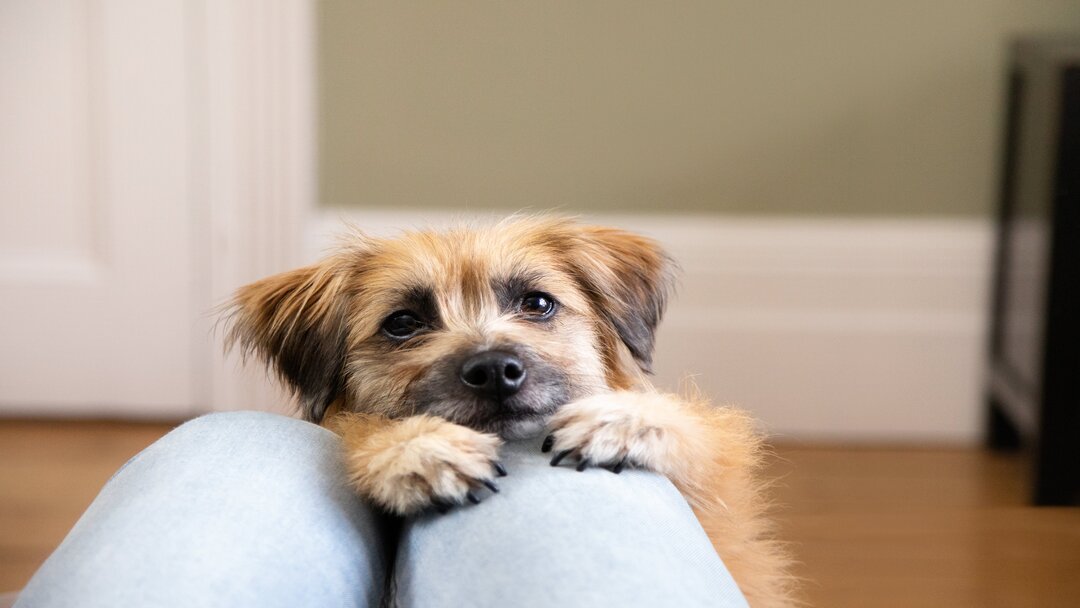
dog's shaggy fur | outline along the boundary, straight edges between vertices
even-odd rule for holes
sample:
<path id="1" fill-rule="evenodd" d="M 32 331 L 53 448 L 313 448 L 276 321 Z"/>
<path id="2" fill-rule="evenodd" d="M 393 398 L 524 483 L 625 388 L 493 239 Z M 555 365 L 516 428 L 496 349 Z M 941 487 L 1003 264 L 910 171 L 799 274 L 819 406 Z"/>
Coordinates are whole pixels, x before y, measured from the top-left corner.
<path id="1" fill-rule="evenodd" d="M 474 491 L 498 473 L 498 449 L 503 440 L 550 432 L 545 448 L 581 467 L 642 467 L 668 476 L 688 500 L 718 552 L 753 607 L 792 604 L 787 554 L 772 537 L 762 484 L 756 477 L 763 445 L 748 416 L 737 410 L 655 391 L 648 379 L 656 328 L 673 281 L 674 265 L 655 241 L 630 233 L 549 217 L 515 218 L 498 223 L 443 232 L 412 232 L 388 240 L 352 235 L 337 252 L 315 265 L 274 276 L 241 288 L 233 302 L 230 340 L 263 357 L 297 394 L 305 418 L 328 425 L 342 436 L 352 481 L 360 495 L 394 513 L 405 515 L 435 506 L 441 509 L 476 498 Z M 478 392 L 463 370 L 474 357 L 491 352 L 513 363 L 504 370 L 514 387 L 510 394 Z"/>

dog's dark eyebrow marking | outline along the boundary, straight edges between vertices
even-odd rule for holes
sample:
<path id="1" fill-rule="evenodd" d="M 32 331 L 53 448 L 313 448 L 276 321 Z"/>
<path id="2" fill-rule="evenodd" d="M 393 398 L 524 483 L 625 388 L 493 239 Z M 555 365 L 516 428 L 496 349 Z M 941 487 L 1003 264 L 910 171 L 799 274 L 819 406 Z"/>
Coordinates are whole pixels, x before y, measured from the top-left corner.
<path id="1" fill-rule="evenodd" d="M 404 287 L 400 292 L 398 299 L 399 305 L 398 309 L 402 309 L 409 310 L 419 315 L 421 319 L 429 323 L 434 323 L 438 318 L 438 310 L 433 290 L 427 287 L 416 285 Z"/>
<path id="2" fill-rule="evenodd" d="M 543 283 L 543 274 L 535 273 L 516 273 L 505 277 L 492 279 L 491 286 L 497 298 L 500 308 L 506 310 L 513 306 L 521 296 L 533 291 L 540 291 Z"/>

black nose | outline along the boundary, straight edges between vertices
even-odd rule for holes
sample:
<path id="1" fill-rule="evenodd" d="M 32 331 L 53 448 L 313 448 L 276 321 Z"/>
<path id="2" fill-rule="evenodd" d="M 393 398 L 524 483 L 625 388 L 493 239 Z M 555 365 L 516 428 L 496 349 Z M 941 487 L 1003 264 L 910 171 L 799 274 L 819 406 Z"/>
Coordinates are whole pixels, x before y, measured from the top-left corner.
<path id="1" fill-rule="evenodd" d="M 473 391 L 482 396 L 496 399 L 501 401 L 515 394 L 521 387 L 525 379 L 526 371 L 522 361 L 510 353 L 499 351 L 486 351 L 471 357 L 462 365 L 460 377 L 462 382 Z"/>

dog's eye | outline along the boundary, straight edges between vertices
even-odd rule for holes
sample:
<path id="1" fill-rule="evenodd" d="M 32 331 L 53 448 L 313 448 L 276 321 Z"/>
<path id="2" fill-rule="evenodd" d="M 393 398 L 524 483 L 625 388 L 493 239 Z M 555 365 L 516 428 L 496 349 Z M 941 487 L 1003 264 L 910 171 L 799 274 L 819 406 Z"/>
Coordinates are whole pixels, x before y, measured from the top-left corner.
<path id="1" fill-rule="evenodd" d="M 382 324 L 382 331 L 387 335 L 393 338 L 399 339 L 408 338 L 427 326 L 410 311 L 397 311 L 389 316 Z"/>
<path id="2" fill-rule="evenodd" d="M 519 307 L 520 312 L 530 317 L 540 319 L 545 319 L 551 317 L 555 311 L 556 307 L 556 301 L 551 295 L 541 292 L 533 292 L 524 296 L 521 300 Z"/>

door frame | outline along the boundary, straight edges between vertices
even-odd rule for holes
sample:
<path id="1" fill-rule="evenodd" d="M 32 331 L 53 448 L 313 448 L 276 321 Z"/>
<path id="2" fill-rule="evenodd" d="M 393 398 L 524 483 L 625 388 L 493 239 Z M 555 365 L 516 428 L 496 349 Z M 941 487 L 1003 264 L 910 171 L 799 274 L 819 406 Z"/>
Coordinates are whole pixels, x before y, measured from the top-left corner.
<path id="1" fill-rule="evenodd" d="M 250 409 L 290 411 L 290 400 L 261 366 L 245 361 L 236 353 L 225 353 L 219 312 L 236 288 L 256 279 L 290 268 L 302 262 L 305 230 L 314 212 L 316 195 L 316 123 L 315 6 L 313 0 L 275 0 L 271 2 L 236 0 L 204 0 L 188 5 L 191 61 L 192 129 L 192 176 L 196 263 L 201 272 L 195 288 L 194 364 L 198 412 Z"/>

